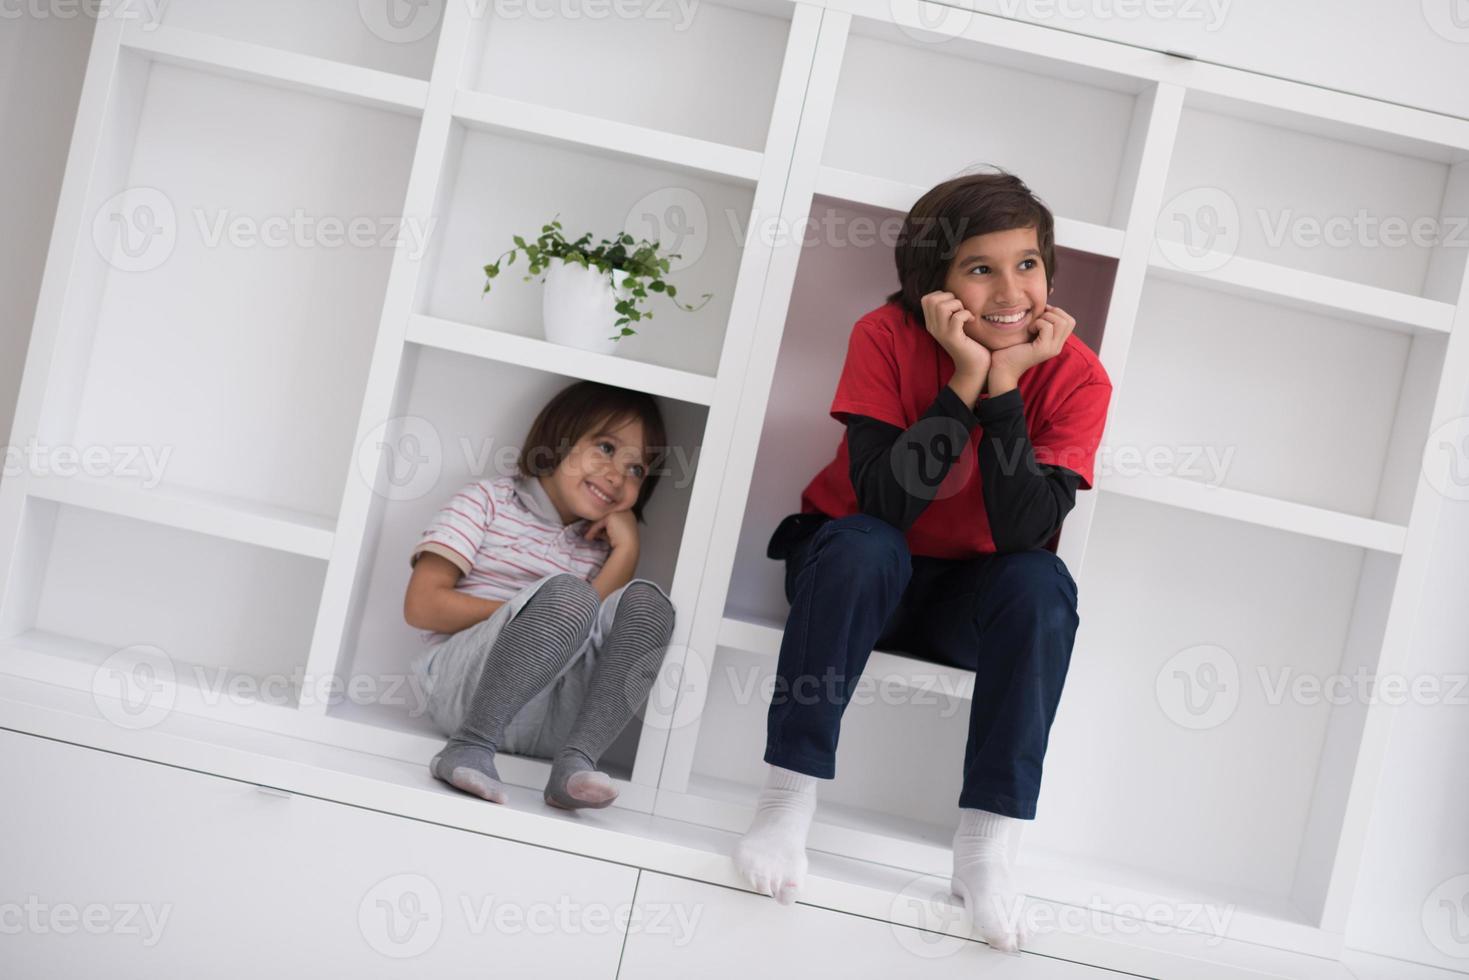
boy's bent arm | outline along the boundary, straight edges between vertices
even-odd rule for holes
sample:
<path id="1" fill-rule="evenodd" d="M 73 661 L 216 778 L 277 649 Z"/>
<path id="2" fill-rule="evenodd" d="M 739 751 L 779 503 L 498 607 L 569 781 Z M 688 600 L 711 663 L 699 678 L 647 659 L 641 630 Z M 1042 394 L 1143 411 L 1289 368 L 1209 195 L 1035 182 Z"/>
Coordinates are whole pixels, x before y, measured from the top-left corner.
<path id="1" fill-rule="evenodd" d="M 979 404 L 978 416 L 985 429 L 978 445 L 978 462 L 985 508 L 997 552 L 1010 552 L 1042 547 L 1060 528 L 1063 520 L 1073 507 L 1081 476 L 1068 468 L 1038 463 L 1026 429 L 1024 407 L 1019 389 L 1012 388 Z"/>
<path id="2" fill-rule="evenodd" d="M 432 552 L 424 552 L 417 557 L 405 595 L 404 606 L 404 620 L 415 628 L 450 634 L 458 632 L 489 618 L 504 602 L 497 600 L 482 599 L 454 588 L 463 573 L 452 561 Z"/>
<path id="3" fill-rule="evenodd" d="M 980 422 L 952 387 L 945 387 L 922 417 L 907 429 L 862 415 L 848 415 L 847 423 L 850 476 L 861 513 L 879 518 L 905 533 L 933 500 L 938 489 L 968 444 L 970 431 Z"/>

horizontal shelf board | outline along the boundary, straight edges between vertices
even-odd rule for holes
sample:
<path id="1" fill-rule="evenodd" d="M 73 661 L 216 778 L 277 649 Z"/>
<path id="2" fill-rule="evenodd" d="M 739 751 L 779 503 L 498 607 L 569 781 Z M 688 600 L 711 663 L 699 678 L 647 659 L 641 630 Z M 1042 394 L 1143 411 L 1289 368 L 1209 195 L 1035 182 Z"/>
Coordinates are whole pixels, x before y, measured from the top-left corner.
<path id="1" fill-rule="evenodd" d="M 863 676 L 875 677 L 879 682 L 896 683 L 906 688 L 925 691 L 963 701 L 972 701 L 975 676 L 973 672 L 922 660 L 901 654 L 874 650 L 869 657 Z M 722 620 L 717 640 L 719 646 L 776 658 L 779 654 L 783 631 L 775 626 L 727 616 Z"/>
<path id="2" fill-rule="evenodd" d="M 329 559 L 334 541 L 334 524 L 327 517 L 210 493 L 160 485 L 150 489 L 131 481 L 49 476 L 28 478 L 25 491 L 33 497 L 313 558 Z"/>
<path id="3" fill-rule="evenodd" d="M 396 111 L 421 112 L 427 103 L 428 83 L 421 80 L 260 45 L 164 25 L 148 26 L 133 22 L 123 31 L 122 46 L 160 61 L 207 69 L 233 77 L 270 82 L 297 90 Z"/>
<path id="4" fill-rule="evenodd" d="M 1053 854 L 1029 847 L 1022 849 L 1016 870 L 1018 886 L 1031 898 L 1084 907 L 1116 908 L 1130 902 L 1137 908 L 1177 908 L 1186 903 L 1206 903 L 1235 912 L 1227 928 L 1231 938 L 1310 949 L 1317 955 L 1333 955 L 1334 941 L 1309 924 L 1303 914 L 1285 898 L 1254 891 L 1221 892 L 1215 884 L 1164 878 L 1141 869 Z M 908 872 L 947 878 L 952 870 L 952 827 L 940 827 L 897 815 L 821 798 L 808 838 L 808 850 L 838 858 L 860 855 L 862 860 Z M 750 825 L 760 787 L 695 772 L 690 776 L 687 793 L 658 792 L 657 814 L 742 834 Z M 1197 931 L 1207 932 L 1208 920 L 1202 916 Z"/>
<path id="5" fill-rule="evenodd" d="M 406 339 L 412 343 L 575 378 L 600 382 L 685 402 L 703 405 L 712 405 L 716 384 L 713 377 L 602 354 L 482 327 L 472 326 L 425 315 L 416 315 L 410 318 Z"/>
<path id="6" fill-rule="evenodd" d="M 823 165 L 818 172 L 816 193 L 854 203 L 882 208 L 906 214 L 928 188 L 886 178 L 872 176 Z M 1115 258 L 1120 257 L 1124 239 L 1124 231 L 1083 221 L 1055 216 L 1055 240 L 1057 245 L 1073 250 Z"/>
<path id="7" fill-rule="evenodd" d="M 473 91 L 461 90 L 456 93 L 453 109 L 454 117 L 462 123 L 512 135 L 535 137 L 561 144 L 591 148 L 637 160 L 732 179 L 753 185 L 759 176 L 764 156 L 760 152 L 525 102 Z"/>
<path id="8" fill-rule="evenodd" d="M 5 672 L 81 691 L 110 691 L 109 687 L 94 688 L 98 669 L 107 661 L 123 675 L 131 676 L 135 666 L 148 662 L 143 658 L 114 657 L 127 645 L 110 645 L 44 630 L 32 629 L 0 642 L 0 656 Z M 173 707 L 191 713 L 216 713 L 223 717 L 254 708 L 267 708 L 277 712 L 294 712 L 298 694 L 292 685 L 266 683 L 248 672 L 173 660 Z M 159 683 L 169 679 L 158 673 L 151 675 Z M 231 686 L 237 678 L 247 679 L 248 683 Z"/>
<path id="9" fill-rule="evenodd" d="M 1098 484 L 1100 490 L 1149 501 L 1391 554 L 1401 554 L 1406 537 L 1404 526 L 1218 486 L 1212 486 L 1173 476 L 1118 476 L 1114 474 L 1103 477 Z"/>
<path id="10" fill-rule="evenodd" d="M 1155 239 L 1150 258 L 1150 272 L 1175 281 L 1268 301 L 1280 305 L 1402 332 L 1446 333 L 1451 330 L 1455 313 L 1454 305 L 1244 257 L 1207 253 L 1198 257 L 1199 271 L 1179 269 L 1164 253 Z"/>

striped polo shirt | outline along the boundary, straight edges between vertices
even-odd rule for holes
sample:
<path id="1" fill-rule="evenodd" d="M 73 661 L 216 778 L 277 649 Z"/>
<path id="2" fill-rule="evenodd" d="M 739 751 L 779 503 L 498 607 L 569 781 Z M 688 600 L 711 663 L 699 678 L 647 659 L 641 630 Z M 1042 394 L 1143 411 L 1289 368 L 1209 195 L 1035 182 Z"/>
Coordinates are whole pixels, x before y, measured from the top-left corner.
<path id="1" fill-rule="evenodd" d="M 569 573 L 590 581 L 597 576 L 611 552 L 606 540 L 589 541 L 582 535 L 591 522 L 582 518 L 564 526 L 556 509 L 538 478 L 515 475 L 468 483 L 448 501 L 425 530 L 410 557 L 411 567 L 425 551 L 437 554 L 454 563 L 463 573 L 455 589 L 484 599 L 506 600 L 550 574 Z M 452 634 L 420 630 L 425 642 L 433 646 Z"/>

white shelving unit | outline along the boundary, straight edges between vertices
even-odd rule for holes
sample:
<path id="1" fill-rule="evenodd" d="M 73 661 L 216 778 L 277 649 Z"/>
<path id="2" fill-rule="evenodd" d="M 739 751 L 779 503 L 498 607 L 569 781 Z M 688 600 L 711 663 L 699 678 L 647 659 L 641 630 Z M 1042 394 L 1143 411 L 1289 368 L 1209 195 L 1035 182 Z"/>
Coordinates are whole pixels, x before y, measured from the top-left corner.
<path id="1" fill-rule="evenodd" d="M 890 246 L 874 233 L 934 183 L 970 166 L 995 163 L 1023 176 L 1057 213 L 1057 293 L 1116 387 L 1094 492 L 1081 494 L 1058 549 L 1080 584 L 1082 625 L 1021 872 L 1036 900 L 1210 902 L 1234 906 L 1229 939 L 1334 958 L 1338 953 L 1390 720 L 1385 706 L 1269 703 L 1259 673 L 1395 673 L 1405 661 L 1439 497 L 1419 471 L 1424 441 L 1469 384 L 1469 298 L 1461 246 L 1304 245 L 1295 221 L 1357 215 L 1442 220 L 1469 213 L 1469 123 L 915 0 L 720 0 L 677 27 L 659 19 L 483 17 L 454 2 L 427 23 L 371 23 L 359 4 L 172 0 L 161 21 L 98 20 L 11 442 L 168 450 L 159 477 L 23 474 L 0 485 L 0 672 L 91 693 L 104 663 L 129 672 L 166 654 L 179 712 L 408 762 L 423 763 L 442 741 L 399 682 L 419 639 L 400 617 L 410 547 L 439 504 L 470 478 L 495 476 L 545 398 L 573 378 L 595 379 L 656 395 L 681 453 L 650 507 L 639 574 L 665 584 L 681 613 L 655 696 L 607 757 L 628 811 L 742 831 L 762 776 L 767 692 L 786 612 L 780 565 L 763 557 L 768 534 L 837 445 L 840 429 L 826 414 L 852 323 L 894 287 Z M 974 676 L 882 650 L 870 660 L 875 696 L 847 712 L 836 781 L 825 785 L 811 847 L 828 859 L 945 876 Z M 571 233 L 660 237 L 687 255 L 673 276 L 682 297 L 714 296 L 694 314 L 661 302 L 614 357 L 561 348 L 539 339 L 540 288 L 512 267 L 484 295 L 482 266 L 556 215 Z M 1168 715 L 1168 667 L 1181 652 L 1208 647 L 1237 669 L 1237 707 L 1218 725 L 1187 727 Z M 331 247 L 309 236 L 275 247 L 235 240 L 231 225 L 302 215 L 392 224 L 422 246 Z M 1227 466 L 1126 469 L 1125 453 L 1159 447 Z M 538 788 L 544 763 L 505 758 L 507 779 Z M 365 694 L 331 696 L 330 680 L 367 681 Z"/>

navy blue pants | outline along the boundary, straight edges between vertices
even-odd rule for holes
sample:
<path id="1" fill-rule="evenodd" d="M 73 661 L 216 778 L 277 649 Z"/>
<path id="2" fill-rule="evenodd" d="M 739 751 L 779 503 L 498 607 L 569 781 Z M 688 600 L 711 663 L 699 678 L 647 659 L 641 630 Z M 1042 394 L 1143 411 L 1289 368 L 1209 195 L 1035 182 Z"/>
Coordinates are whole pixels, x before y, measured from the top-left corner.
<path id="1" fill-rule="evenodd" d="M 955 560 L 910 555 L 903 533 L 882 520 L 861 514 L 827 521 L 786 556 L 786 594 L 791 607 L 778 660 L 776 684 L 768 714 L 766 763 L 822 778 L 833 778 L 841 717 L 874 647 L 976 672 L 959 805 L 1023 819 L 1034 818 L 1049 733 L 1063 687 L 1078 624 L 1076 584 L 1063 563 L 1053 552 L 1038 549 Z"/>

